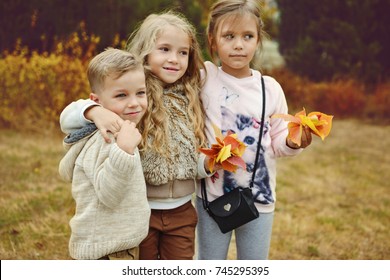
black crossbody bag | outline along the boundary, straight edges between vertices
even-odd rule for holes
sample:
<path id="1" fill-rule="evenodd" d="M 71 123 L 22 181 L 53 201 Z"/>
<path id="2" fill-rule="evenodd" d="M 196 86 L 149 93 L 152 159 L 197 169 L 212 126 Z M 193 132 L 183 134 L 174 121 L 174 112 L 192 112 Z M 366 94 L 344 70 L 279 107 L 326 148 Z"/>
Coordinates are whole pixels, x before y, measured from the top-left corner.
<path id="1" fill-rule="evenodd" d="M 222 233 L 226 233 L 247 223 L 259 217 L 259 213 L 254 204 L 254 200 L 252 192 L 256 171 L 258 167 L 258 160 L 260 152 L 264 124 L 265 112 L 265 86 L 263 77 L 261 77 L 262 89 L 262 99 L 263 97 L 262 112 L 261 125 L 259 134 L 259 138 L 254 168 L 251 181 L 249 187 L 238 187 L 223 195 L 211 202 L 208 201 L 205 183 L 205 179 L 201 179 L 201 190 L 203 205 L 204 208 L 215 221 L 218 225 Z"/>

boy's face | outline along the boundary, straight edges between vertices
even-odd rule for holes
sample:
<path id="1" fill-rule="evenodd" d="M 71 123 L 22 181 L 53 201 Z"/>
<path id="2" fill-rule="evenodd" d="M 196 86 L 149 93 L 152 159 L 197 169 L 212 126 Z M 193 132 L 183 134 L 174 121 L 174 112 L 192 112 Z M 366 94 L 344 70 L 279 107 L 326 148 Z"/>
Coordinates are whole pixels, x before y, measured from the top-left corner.
<path id="1" fill-rule="evenodd" d="M 106 78 L 104 82 L 104 88 L 99 94 L 93 93 L 90 94 L 91 99 L 100 104 L 105 108 L 117 114 L 124 120 L 129 120 L 137 125 L 144 115 L 147 109 L 147 100 L 144 69 L 140 68 L 129 71 L 116 79 L 111 75 Z"/>
<path id="2" fill-rule="evenodd" d="M 167 26 L 159 36 L 158 36 L 154 50 L 148 55 L 147 64 L 150 66 L 151 72 L 166 84 L 172 84 L 181 78 L 185 73 L 188 67 L 190 51 L 190 38 L 185 32 L 178 28 L 173 26 Z"/>

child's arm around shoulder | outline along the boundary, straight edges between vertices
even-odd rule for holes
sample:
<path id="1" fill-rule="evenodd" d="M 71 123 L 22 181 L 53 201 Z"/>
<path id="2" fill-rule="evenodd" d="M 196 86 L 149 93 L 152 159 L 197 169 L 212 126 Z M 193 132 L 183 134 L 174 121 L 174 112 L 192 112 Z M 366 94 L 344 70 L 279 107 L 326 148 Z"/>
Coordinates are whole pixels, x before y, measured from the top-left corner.
<path id="1" fill-rule="evenodd" d="M 60 117 L 60 125 L 61 129 L 65 134 L 69 134 L 85 126 L 92 122 L 84 117 L 84 113 L 89 107 L 100 105 L 95 102 L 89 99 L 80 99 L 76 101 L 71 103 L 61 112 Z"/>
<path id="2" fill-rule="evenodd" d="M 104 108 L 97 103 L 89 99 L 80 99 L 79 101 L 73 102 L 66 107 L 62 112 L 60 116 L 60 123 L 61 129 L 64 133 L 68 134 L 87 125 L 88 124 L 94 122 L 97 127 L 105 140 L 108 144 L 111 141 L 108 132 L 116 133 L 119 132 L 121 126 L 123 121 L 118 115 L 111 111 Z"/>

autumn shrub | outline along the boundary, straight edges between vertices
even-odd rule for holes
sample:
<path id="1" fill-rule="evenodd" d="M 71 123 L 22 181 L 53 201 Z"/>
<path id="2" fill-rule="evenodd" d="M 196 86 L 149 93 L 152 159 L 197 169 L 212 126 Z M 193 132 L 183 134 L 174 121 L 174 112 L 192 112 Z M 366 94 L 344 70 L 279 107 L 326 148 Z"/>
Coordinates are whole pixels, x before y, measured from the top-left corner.
<path id="1" fill-rule="evenodd" d="M 80 59 L 70 57 L 66 55 L 58 55 L 54 54 L 46 55 L 39 55 L 35 52 L 28 56 L 23 54 L 15 55 L 11 54 L 0 60 L 1 91 L 3 96 L 0 101 L 0 122 L 4 127 L 24 128 L 36 130 L 45 129 L 45 126 L 52 126 L 58 124 L 59 116 L 62 109 L 70 102 L 78 98 L 88 96 L 88 83 L 85 72 L 85 68 Z"/>
<path id="2" fill-rule="evenodd" d="M 305 79 L 300 76 L 294 74 L 290 71 L 286 70 L 285 68 L 281 68 L 276 70 L 270 71 L 264 74 L 274 77 L 281 85 L 284 91 L 289 107 L 290 111 L 294 112 L 294 111 L 303 109 L 301 107 L 307 107 L 310 105 L 306 99 L 310 96 L 309 89 L 309 82 Z"/>
<path id="3" fill-rule="evenodd" d="M 376 87 L 372 100 L 369 104 L 368 109 L 367 107 L 368 112 L 372 117 L 386 119 L 390 119 L 390 82 L 386 82 L 381 84 Z"/>
<path id="4" fill-rule="evenodd" d="M 314 96 L 312 104 L 317 109 L 324 112 L 327 112 L 338 117 L 359 117 L 363 116 L 365 101 L 365 86 L 353 80 L 340 80 L 327 83 L 316 83 L 312 84 L 312 92 Z"/>
<path id="5" fill-rule="evenodd" d="M 71 102 L 80 98 L 87 98 L 89 93 L 89 87 L 86 75 L 86 67 L 88 62 L 96 53 L 96 46 L 99 41 L 98 37 L 74 33 L 64 42 L 57 42 L 55 49 L 48 53 L 31 52 L 24 47 L 17 45 L 12 53 L 3 53 L 0 58 L 0 127 L 40 131 L 54 127 L 58 128 L 59 116 L 64 107 Z M 341 79 L 330 82 L 313 82 L 285 69 L 277 69 L 265 73 L 274 77 L 281 85 L 285 93 L 291 114 L 305 107 L 307 111 L 319 111 L 333 115 L 337 118 L 359 117 L 390 119 L 390 82 L 385 82 L 376 86 L 368 86 L 358 81 L 351 79 Z M 116 38 L 116 42 L 112 43 L 118 47 L 124 46 L 124 42 Z"/>
<path id="6" fill-rule="evenodd" d="M 26 48 L 17 45 L 13 53 L 4 53 L 0 61 L 0 86 L 1 90 L 0 109 L 0 123 L 2 127 L 33 130 L 44 130 L 53 127 L 58 126 L 59 116 L 65 106 L 76 99 L 88 97 L 89 87 L 86 75 L 86 64 L 94 54 L 99 38 L 93 36 L 86 38 L 75 33 L 65 42 L 58 42 L 55 49 L 50 53 L 29 52 Z"/>
<path id="7" fill-rule="evenodd" d="M 375 86 L 365 84 L 359 81 L 347 78 L 334 80 L 330 82 L 314 82 L 299 76 L 285 69 L 277 69 L 266 74 L 273 76 L 281 85 L 285 93 L 287 101 L 289 105 L 290 113 L 293 113 L 305 107 L 309 111 L 319 111 L 333 115 L 338 118 L 383 118 L 387 119 L 390 118 L 389 108 L 390 106 L 390 82 L 381 83 Z"/>

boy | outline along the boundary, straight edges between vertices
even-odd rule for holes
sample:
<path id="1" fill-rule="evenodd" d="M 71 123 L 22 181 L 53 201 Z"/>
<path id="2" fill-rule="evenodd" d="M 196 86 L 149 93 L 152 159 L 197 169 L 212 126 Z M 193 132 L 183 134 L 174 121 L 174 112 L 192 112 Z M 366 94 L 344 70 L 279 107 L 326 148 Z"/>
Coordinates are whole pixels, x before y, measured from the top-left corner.
<path id="1" fill-rule="evenodd" d="M 146 195 L 146 187 L 141 164 L 139 152 L 137 147 L 142 139 L 136 125 L 142 122 L 147 111 L 147 101 L 144 70 L 141 62 L 128 52 L 112 48 L 108 48 L 91 60 L 87 72 L 91 90 L 90 98 L 97 103 L 119 115 L 124 121 L 118 125 L 122 128 L 114 136 L 110 135 L 111 143 L 106 143 L 101 134 L 94 132 L 83 139 L 72 144 L 63 144 L 69 149 L 60 163 L 59 170 L 61 177 L 72 182 L 72 194 L 76 204 L 76 213 L 70 221 L 71 233 L 69 248 L 70 254 L 73 259 L 138 259 L 137 245 L 147 236 L 149 225 L 150 210 Z M 68 136 L 65 142 L 72 142 Z"/>

